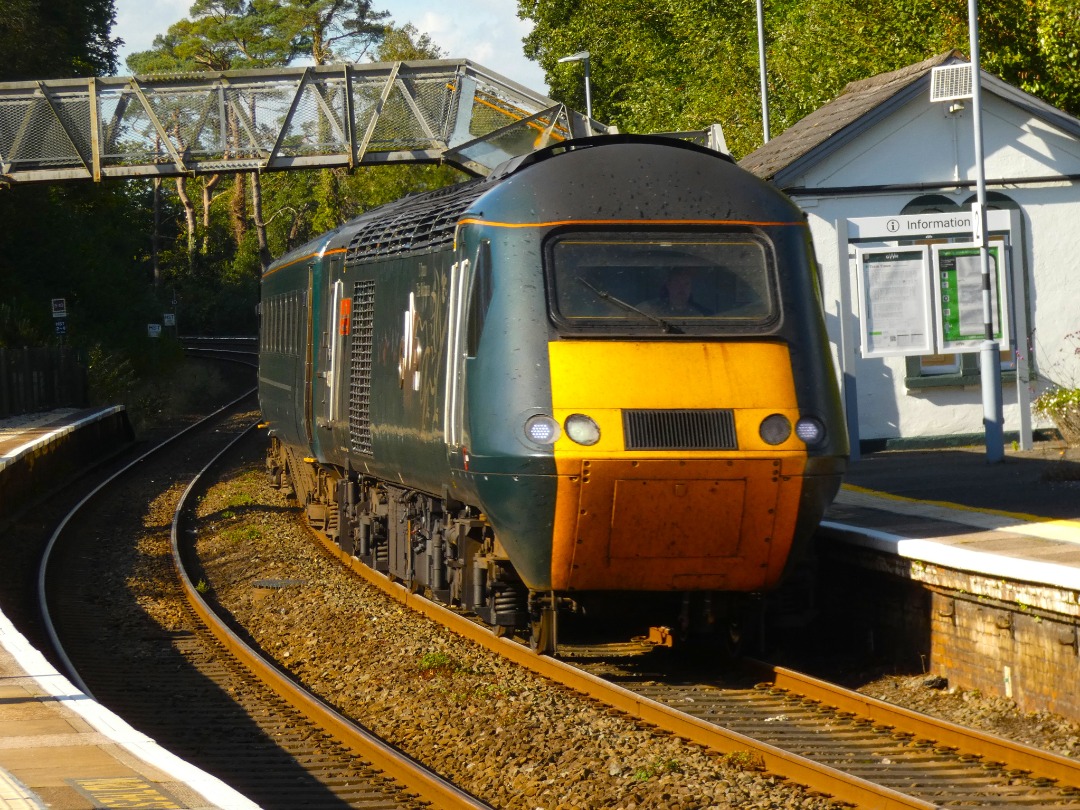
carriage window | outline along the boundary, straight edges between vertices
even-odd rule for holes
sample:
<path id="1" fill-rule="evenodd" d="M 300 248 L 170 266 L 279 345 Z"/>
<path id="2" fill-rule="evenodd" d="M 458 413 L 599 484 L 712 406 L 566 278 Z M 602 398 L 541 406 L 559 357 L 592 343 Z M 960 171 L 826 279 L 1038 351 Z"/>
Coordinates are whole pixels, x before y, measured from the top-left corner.
<path id="1" fill-rule="evenodd" d="M 559 325 L 570 330 L 657 331 L 664 333 L 693 333 L 761 331 L 775 324 L 778 309 L 765 242 L 749 234 L 573 234 L 560 237 L 548 245 L 548 288 L 553 317 Z"/>

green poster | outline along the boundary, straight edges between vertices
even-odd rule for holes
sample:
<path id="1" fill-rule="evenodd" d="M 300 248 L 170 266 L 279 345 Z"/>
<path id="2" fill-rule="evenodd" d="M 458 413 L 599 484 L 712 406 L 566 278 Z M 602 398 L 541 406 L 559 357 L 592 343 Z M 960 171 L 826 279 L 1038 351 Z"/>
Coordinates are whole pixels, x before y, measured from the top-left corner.
<path id="1" fill-rule="evenodd" d="M 942 351 L 965 345 L 973 346 L 985 339 L 985 329 L 983 305 L 983 284 L 979 248 L 974 246 L 954 247 L 935 247 L 936 269 L 938 287 L 936 296 L 939 306 L 939 334 Z M 1002 340 L 1006 335 L 1003 325 L 999 272 L 1001 251 L 999 244 L 988 247 L 991 291 L 992 325 L 995 339 Z"/>

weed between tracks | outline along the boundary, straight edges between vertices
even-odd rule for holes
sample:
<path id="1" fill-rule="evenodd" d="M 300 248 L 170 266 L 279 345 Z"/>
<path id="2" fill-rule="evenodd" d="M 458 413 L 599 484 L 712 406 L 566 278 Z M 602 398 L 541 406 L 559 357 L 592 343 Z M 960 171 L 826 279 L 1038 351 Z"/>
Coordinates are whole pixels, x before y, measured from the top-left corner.
<path id="1" fill-rule="evenodd" d="M 683 773 L 683 768 L 677 760 L 671 759 L 666 760 L 659 760 L 647 766 L 637 769 L 634 774 L 633 779 L 639 782 L 645 782 L 654 777 L 666 774 L 679 774 Z"/>

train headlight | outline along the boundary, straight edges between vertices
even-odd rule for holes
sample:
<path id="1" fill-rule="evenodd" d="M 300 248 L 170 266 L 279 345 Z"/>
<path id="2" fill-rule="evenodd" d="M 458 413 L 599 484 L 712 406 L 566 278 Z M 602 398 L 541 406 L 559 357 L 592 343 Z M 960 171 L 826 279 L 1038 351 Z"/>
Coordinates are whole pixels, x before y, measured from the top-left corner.
<path id="1" fill-rule="evenodd" d="M 826 431 L 824 423 L 818 419 L 813 417 L 802 417 L 797 422 L 795 426 L 795 435 L 807 445 L 816 445 L 822 442 L 825 437 Z"/>
<path id="2" fill-rule="evenodd" d="M 790 436 L 792 431 L 792 426 L 788 418 L 781 414 L 772 414 L 764 419 L 759 428 L 759 434 L 764 441 L 770 445 L 779 445 L 786 441 Z"/>
<path id="3" fill-rule="evenodd" d="M 535 415 L 527 419 L 524 426 L 525 435 L 532 443 L 540 445 L 552 445 L 557 441 L 561 433 L 560 427 L 557 421 L 547 415 Z"/>
<path id="4" fill-rule="evenodd" d="M 576 443 L 587 446 L 595 445 L 600 440 L 600 430 L 598 425 L 591 417 L 578 413 L 568 416 L 564 423 L 564 428 L 568 437 Z"/>

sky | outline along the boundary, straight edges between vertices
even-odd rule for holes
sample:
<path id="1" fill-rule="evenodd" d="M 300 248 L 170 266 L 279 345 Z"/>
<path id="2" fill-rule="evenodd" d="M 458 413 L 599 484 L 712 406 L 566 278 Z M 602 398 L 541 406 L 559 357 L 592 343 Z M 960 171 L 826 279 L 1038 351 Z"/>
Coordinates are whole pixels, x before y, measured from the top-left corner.
<path id="1" fill-rule="evenodd" d="M 399 26 L 411 22 L 420 33 L 426 33 L 448 58 L 465 58 L 537 92 L 547 93 L 543 69 L 523 56 L 521 41 L 531 28 L 531 23 L 517 19 L 517 0 L 469 0 L 467 12 L 458 4 L 433 0 L 377 0 L 371 4 L 374 9 L 388 11 L 393 22 Z M 120 75 L 129 73 L 124 63 L 128 53 L 149 49 L 156 35 L 166 32 L 169 26 L 187 15 L 193 0 L 114 0 L 118 18 L 111 34 L 125 41 L 119 52 Z"/>

